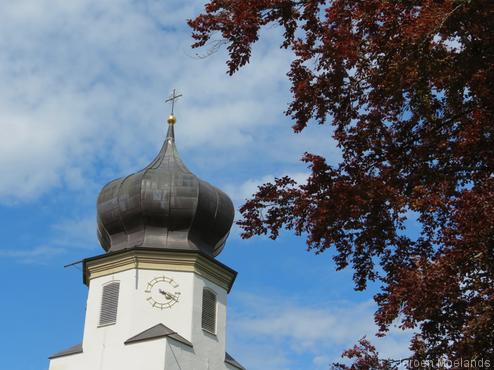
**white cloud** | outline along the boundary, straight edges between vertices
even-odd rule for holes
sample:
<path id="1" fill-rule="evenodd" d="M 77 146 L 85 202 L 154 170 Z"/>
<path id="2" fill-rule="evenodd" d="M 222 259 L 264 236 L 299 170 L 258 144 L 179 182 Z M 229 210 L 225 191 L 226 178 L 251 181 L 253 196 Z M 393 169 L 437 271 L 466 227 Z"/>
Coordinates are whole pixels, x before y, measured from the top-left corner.
<path id="1" fill-rule="evenodd" d="M 282 144 L 292 136 L 289 126 L 278 124 L 287 99 L 288 84 L 284 73 L 288 68 L 287 53 L 272 45 L 281 32 L 275 29 L 266 34 L 265 41 L 256 45 L 255 61 L 232 78 L 226 75 L 225 52 L 221 51 L 205 59 L 192 58 L 194 52 L 189 48 L 191 31 L 185 24 L 185 20 L 198 14 L 203 2 L 121 1 L 71 0 L 25 0 L 0 4 L 2 19 L 0 26 L 0 77 L 3 83 L 0 89 L 0 128 L 3 138 L 0 148 L 0 202 L 32 200 L 59 186 L 75 190 L 83 188 L 98 169 L 109 175 L 122 175 L 143 165 L 154 155 L 162 140 L 164 128 L 161 124 L 168 110 L 162 101 L 171 87 L 178 87 L 185 96 L 176 108 L 179 118 L 176 131 L 181 152 L 194 151 L 194 157 L 219 166 L 251 160 L 250 153 L 254 148 L 267 159 L 299 158 L 302 149 Z M 272 146 L 282 147 L 282 154 Z"/>
<path id="2" fill-rule="evenodd" d="M 68 249 L 80 248 L 83 249 L 93 249 L 99 245 L 96 236 L 96 221 L 95 216 L 89 216 L 87 217 L 65 220 L 52 226 L 54 233 L 52 242 L 56 245 Z"/>
<path id="3" fill-rule="evenodd" d="M 83 217 L 65 220 L 49 227 L 52 232 L 51 236 L 47 237 L 46 245 L 42 245 L 29 248 L 21 247 L 16 249 L 0 248 L 0 258 L 10 258 L 22 263 L 48 263 L 58 256 L 79 250 L 87 254 L 87 250 L 99 250 L 99 244 L 96 237 L 96 221 L 94 216 Z M 103 249 L 99 251 L 103 254 Z"/>
<path id="4" fill-rule="evenodd" d="M 330 357 L 323 355 L 319 355 L 321 356 L 315 356 L 313 359 L 313 363 L 317 369 L 318 368 L 327 369 L 329 364 L 331 363 L 331 358 L 328 358 Z"/>
<path id="5" fill-rule="evenodd" d="M 291 295 L 287 297 L 267 298 L 244 293 L 236 304 L 228 326 L 233 345 L 239 358 L 245 362 L 244 366 L 252 370 L 263 369 L 262 364 L 250 355 L 258 350 L 268 353 L 276 354 L 275 358 L 282 359 L 277 367 L 268 367 L 272 369 L 297 369 L 296 361 L 297 357 L 311 359 L 312 366 L 307 363 L 307 368 L 327 369 L 329 364 L 340 360 L 341 352 L 350 347 L 365 335 L 373 342 L 384 357 L 397 358 L 406 358 L 410 333 L 394 330 L 385 338 L 379 339 L 374 336 L 377 330 L 373 320 L 375 304 L 371 301 L 357 303 L 343 302 L 326 302 L 323 307 L 320 301 L 316 307 L 305 301 L 300 295 Z"/>
<path id="6" fill-rule="evenodd" d="M 65 253 L 65 249 L 60 247 L 55 247 L 42 245 L 29 249 L 4 249 L 0 250 L 0 257 L 7 258 L 12 258 L 20 262 L 29 264 L 34 263 L 39 264 L 43 264 L 49 261 L 54 257 Z"/>
<path id="7" fill-rule="evenodd" d="M 244 181 L 239 184 L 228 184 L 224 186 L 224 190 L 229 194 L 236 203 L 240 204 L 251 197 L 257 190 L 259 186 L 269 182 L 273 182 L 276 177 L 288 176 L 295 180 L 298 184 L 302 184 L 306 182 L 309 173 L 301 172 L 289 172 L 287 173 L 281 173 L 277 175 L 270 174 L 264 176 L 260 178 L 251 178 Z"/>

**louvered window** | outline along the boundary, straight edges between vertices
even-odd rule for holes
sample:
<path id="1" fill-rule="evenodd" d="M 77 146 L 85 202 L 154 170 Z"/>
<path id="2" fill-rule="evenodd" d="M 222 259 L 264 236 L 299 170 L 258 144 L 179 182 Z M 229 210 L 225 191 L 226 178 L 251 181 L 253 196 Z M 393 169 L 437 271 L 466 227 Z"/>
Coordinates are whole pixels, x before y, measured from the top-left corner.
<path id="1" fill-rule="evenodd" d="M 216 295 L 211 291 L 207 289 L 203 289 L 203 296 L 202 319 L 202 328 L 207 331 L 211 333 L 215 334 L 216 330 Z"/>
<path id="2" fill-rule="evenodd" d="M 119 282 L 113 282 L 103 286 L 99 324 L 101 326 L 115 324 L 116 322 L 118 306 L 119 290 Z"/>

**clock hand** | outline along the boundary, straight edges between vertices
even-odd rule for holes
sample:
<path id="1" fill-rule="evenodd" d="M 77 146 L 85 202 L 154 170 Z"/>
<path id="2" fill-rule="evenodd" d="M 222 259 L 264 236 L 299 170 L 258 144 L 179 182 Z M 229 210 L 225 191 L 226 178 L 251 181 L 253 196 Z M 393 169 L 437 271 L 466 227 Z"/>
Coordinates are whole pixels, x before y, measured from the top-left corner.
<path id="1" fill-rule="evenodd" d="M 166 292 L 165 292 L 167 297 L 174 300 L 174 301 L 178 301 L 178 297 L 170 293 Z"/>
<path id="2" fill-rule="evenodd" d="M 159 289 L 159 292 L 167 297 L 167 298 L 172 299 L 175 301 L 178 301 L 178 297 L 170 293 L 163 290 Z"/>

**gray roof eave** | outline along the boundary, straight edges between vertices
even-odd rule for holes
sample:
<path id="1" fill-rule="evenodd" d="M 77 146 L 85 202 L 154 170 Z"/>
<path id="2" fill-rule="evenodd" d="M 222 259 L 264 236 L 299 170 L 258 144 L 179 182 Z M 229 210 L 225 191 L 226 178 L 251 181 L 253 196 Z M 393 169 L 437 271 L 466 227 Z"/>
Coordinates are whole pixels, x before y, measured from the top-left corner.
<path id="1" fill-rule="evenodd" d="M 225 363 L 229 364 L 241 370 L 246 370 L 245 367 L 244 367 L 230 355 L 226 352 L 225 355 Z"/>
<path id="2" fill-rule="evenodd" d="M 82 343 L 80 343 L 64 350 L 56 353 L 50 356 L 49 359 L 59 358 L 60 357 L 72 355 L 81 353 L 83 352 Z"/>

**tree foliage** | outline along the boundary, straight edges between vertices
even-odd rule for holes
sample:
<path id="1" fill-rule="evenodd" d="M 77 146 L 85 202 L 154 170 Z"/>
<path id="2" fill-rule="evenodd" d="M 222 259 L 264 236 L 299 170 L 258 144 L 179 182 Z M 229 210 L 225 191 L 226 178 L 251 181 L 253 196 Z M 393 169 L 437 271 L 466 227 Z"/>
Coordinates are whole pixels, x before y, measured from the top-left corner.
<path id="1" fill-rule="evenodd" d="M 369 341 L 364 338 L 362 338 L 357 345 L 352 348 L 345 351 L 342 356 L 354 361 L 351 365 L 337 363 L 332 365 L 332 370 L 393 370 L 398 369 L 399 362 L 390 360 L 381 360 L 375 347 L 371 345 Z"/>
<path id="2" fill-rule="evenodd" d="M 294 120 L 294 132 L 300 132 L 309 124 L 329 124 L 343 156 L 339 165 L 330 165 L 322 155 L 307 152 L 302 159 L 312 171 L 306 183 L 298 184 L 287 176 L 264 185 L 241 207 L 244 238 L 267 233 L 273 240 L 284 227 L 306 237 L 308 248 L 318 253 L 334 247 L 337 268 L 353 267 L 356 289 L 363 290 L 369 281 L 380 281 L 382 288 L 375 298 L 378 305 L 375 319 L 383 336 L 397 320 L 402 328 L 414 328 L 417 332 L 411 343 L 414 358 L 427 360 L 494 357 L 494 93 L 494 2 L 485 0 L 426 0 L 422 1 L 350 0 L 317 1 L 313 0 L 210 0 L 203 13 L 188 23 L 193 29 L 194 47 L 204 47 L 219 33 L 229 52 L 228 70 L 231 75 L 250 60 L 252 46 L 258 39 L 262 28 L 272 24 L 280 25 L 284 31 L 281 47 L 293 50 L 293 60 L 288 74 L 293 98 L 285 113 Z M 406 230 L 406 219 L 415 219 L 421 231 L 414 236 Z M 363 346 L 359 351 L 373 357 L 373 348 Z"/>

